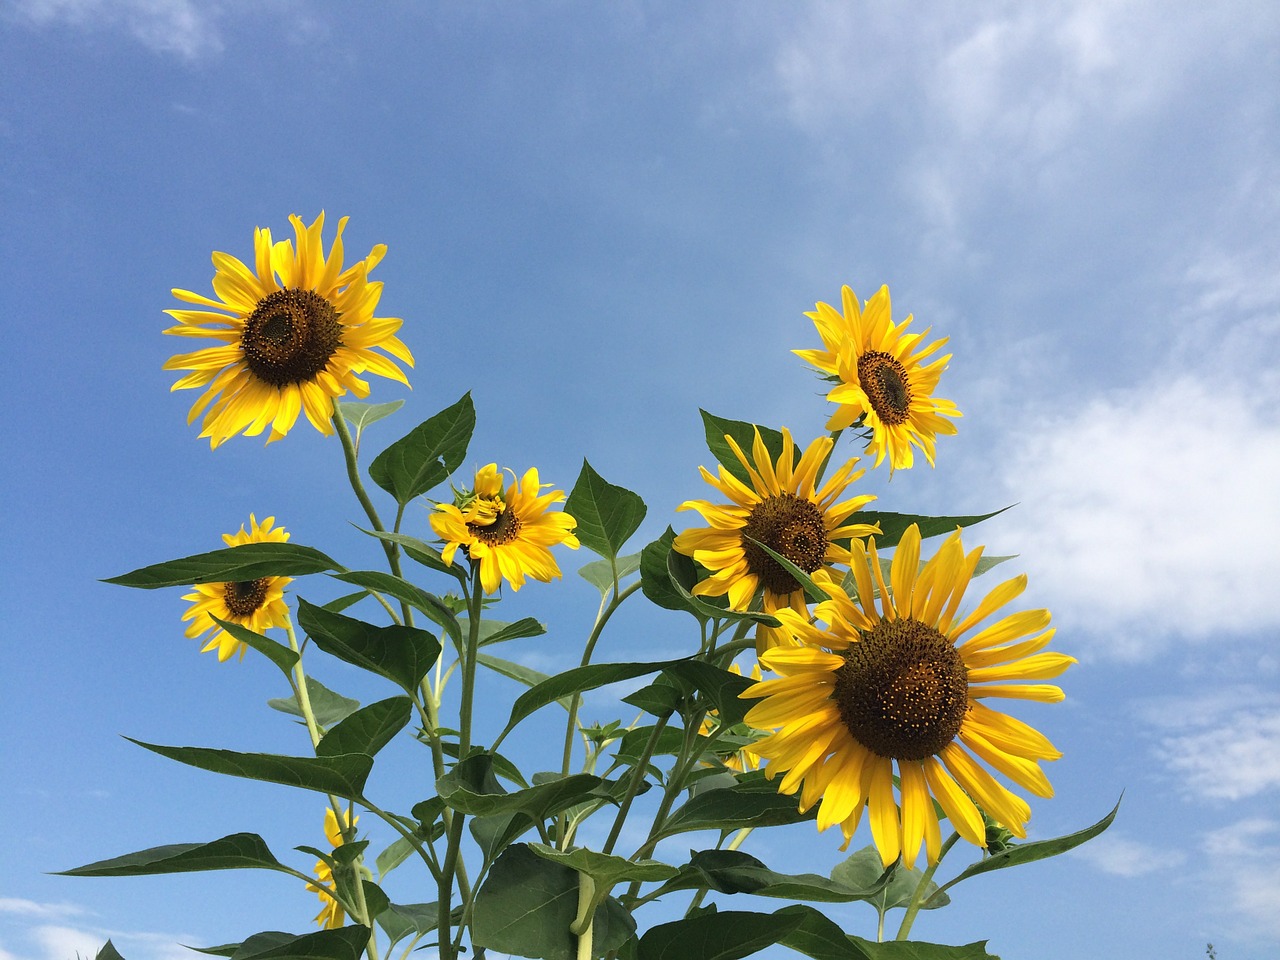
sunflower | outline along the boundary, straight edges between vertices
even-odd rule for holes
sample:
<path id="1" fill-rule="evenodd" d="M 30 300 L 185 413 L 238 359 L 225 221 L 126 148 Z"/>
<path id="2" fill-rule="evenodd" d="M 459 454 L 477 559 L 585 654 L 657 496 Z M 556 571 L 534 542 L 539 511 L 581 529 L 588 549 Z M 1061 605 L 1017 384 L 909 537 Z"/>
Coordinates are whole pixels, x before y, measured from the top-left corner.
<path id="1" fill-rule="evenodd" d="M 317 860 L 313 869 L 317 878 L 323 886 L 310 884 L 306 888 L 316 893 L 324 906 L 314 919 L 322 929 L 335 929 L 343 926 L 345 919 L 345 913 L 342 906 L 330 892 L 335 885 L 331 866 L 323 860 Z M 344 844 L 344 833 L 349 831 L 359 820 L 358 816 L 351 820 L 349 812 L 344 811 L 343 817 L 346 827 L 340 827 L 338 819 L 332 808 L 327 808 L 325 815 L 325 835 L 330 846 L 335 849 Z"/>
<path id="2" fill-rule="evenodd" d="M 373 317 L 383 285 L 368 280 L 368 274 L 385 254 L 385 245 L 376 245 L 367 257 L 344 270 L 342 235 L 348 218 L 341 219 L 328 257 L 322 249 L 323 213 L 307 228 L 296 215 L 290 217 L 297 240 L 274 242 L 268 228 L 254 229 L 254 269 L 226 253 L 214 252 L 216 300 L 180 288 L 171 291 L 176 298 L 199 308 L 166 310 L 180 325 L 164 330 L 165 334 L 220 340 L 221 344 L 170 358 L 163 369 L 190 371 L 170 389 L 202 388 L 204 392 L 190 410 L 188 424 L 204 413 L 201 436 L 210 438 L 212 448 L 240 433 L 256 437 L 270 424 L 269 443 L 285 436 L 302 412 L 321 434 L 330 434 L 334 400 L 350 392 L 363 399 L 370 387 L 355 375 L 366 371 L 409 384 L 398 365 L 372 349 L 378 347 L 412 367 L 413 355 L 394 335 L 403 322 L 399 319 Z"/>
<path id="3" fill-rule="evenodd" d="M 730 609 L 745 612 L 763 589 L 763 611 L 771 614 L 787 606 L 802 614 L 807 610 L 803 588 L 792 574 L 751 540 L 763 543 L 824 586 L 834 575 L 834 564 L 848 564 L 851 555 L 842 542 L 880 532 L 878 526 L 847 522 L 854 513 L 876 497 L 865 494 L 836 502 L 865 471 L 855 469 L 859 458 L 851 458 L 817 490 L 817 477 L 835 442 L 829 437 L 815 439 L 794 464 L 794 446 L 788 429 L 781 430 L 782 450 L 775 464 L 757 428 L 750 460 L 731 436 L 724 437 L 751 480 L 748 487 L 721 465 L 718 478 L 700 466 L 701 477 L 733 502 L 721 505 L 702 500 L 687 500 L 677 509 L 698 511 L 710 526 L 686 530 L 676 537 L 672 546 L 712 572 L 691 591 L 698 596 L 728 596 Z M 759 651 L 784 641 L 780 630 L 761 626 L 756 634 Z"/>
<path id="4" fill-rule="evenodd" d="M 855 424 L 865 425 L 872 432 L 865 453 L 874 457 L 876 468 L 888 457 L 891 471 L 913 466 L 913 446 L 919 448 L 931 466 L 934 462 L 937 434 L 956 434 L 956 426 L 946 418 L 963 416 L 953 402 L 932 395 L 950 359 L 950 353 L 924 364 L 925 360 L 947 343 L 947 337 L 924 345 L 930 329 L 918 334 L 906 332 L 913 318 L 909 315 L 900 325 L 892 322 L 889 289 L 883 285 L 861 311 L 851 287 L 842 287 L 843 314 L 824 302 L 816 303 L 816 312 L 805 313 L 813 320 L 826 349 L 792 351 L 838 384 L 829 391 L 827 399 L 840 405 L 827 424 L 829 430 L 840 430 Z"/>
<path id="5" fill-rule="evenodd" d="M 293 579 L 288 577 L 265 577 L 250 581 L 196 584 L 183 599 L 193 601 L 181 619 L 191 621 L 184 633 L 189 638 L 197 638 L 210 631 L 215 631 L 202 648 L 201 653 L 217 649 L 219 661 L 225 661 L 238 652 L 242 659 L 247 646 L 234 638 L 215 623 L 211 616 L 239 624 L 257 633 L 263 633 L 267 628 L 284 626 L 288 621 L 288 608 L 283 599 L 283 590 Z M 251 543 L 272 542 L 286 542 L 290 537 L 283 527 L 272 527 L 276 518 L 268 516 L 260 526 L 252 513 L 248 532 L 243 525 L 236 534 L 223 534 L 223 541 L 230 547 Z"/>
<path id="6" fill-rule="evenodd" d="M 818 829 L 840 824 L 847 846 L 867 808 L 874 842 L 886 867 L 900 856 L 910 868 L 923 841 L 931 865 L 940 857 L 940 831 L 932 796 L 962 838 L 981 847 L 986 844 L 982 811 L 1018 837 L 1024 837 L 1031 808 L 984 769 L 979 760 L 1036 796 L 1050 797 L 1053 791 L 1037 761 L 1058 759 L 1062 755 L 1039 731 L 982 703 L 991 697 L 1056 702 L 1064 697 L 1058 686 L 1032 682 L 1058 677 L 1075 659 L 1060 653 L 1040 652 L 1054 636 L 1046 609 L 1011 613 L 957 642 L 1025 589 L 1026 576 L 1014 577 L 991 590 L 972 613 L 957 619 L 957 609 L 983 550 L 964 552 L 958 530 L 921 569 L 919 529 L 913 524 L 899 543 L 886 585 L 873 540 L 868 553 L 854 540 L 852 569 L 858 600 L 838 591 L 814 611 L 826 629 L 788 610 L 777 614 L 800 645 L 770 650 L 761 659 L 782 676 L 755 684 L 741 696 L 762 699 L 745 715 L 747 724 L 775 731 L 752 746 L 765 759 L 768 778 L 784 773 L 779 791 L 799 795 L 802 811 L 820 801 Z M 901 813 L 894 797 L 894 766 L 900 783 Z"/>
<path id="7" fill-rule="evenodd" d="M 733 753 L 720 759 L 724 766 L 737 773 L 752 771 L 758 767 L 760 758 L 750 747 L 743 746 Z M 713 710 L 708 712 L 701 725 L 700 732 L 704 737 L 713 733 L 719 724 L 718 711 Z M 758 682 L 763 678 L 758 661 L 752 668 L 749 678 Z M 729 665 L 729 672 L 741 676 L 743 672 L 737 663 Z"/>
<path id="8" fill-rule="evenodd" d="M 456 492 L 455 503 L 438 504 L 430 519 L 433 530 L 446 544 L 442 552 L 444 561 L 451 564 L 458 547 L 465 547 L 470 561 L 479 564 L 482 587 L 486 593 L 495 593 L 505 578 L 516 591 L 524 584 L 526 576 L 544 582 L 561 577 L 561 572 L 549 548 L 560 543 L 577 550 L 579 542 L 574 533 L 576 520 L 562 511 L 550 512 L 549 506 L 565 499 L 564 491 L 540 492 L 551 484 L 540 484 L 538 471 L 531 467 L 518 482 L 513 473 L 511 483 L 503 490 L 503 473 L 492 463 L 477 471 L 472 490 Z"/>

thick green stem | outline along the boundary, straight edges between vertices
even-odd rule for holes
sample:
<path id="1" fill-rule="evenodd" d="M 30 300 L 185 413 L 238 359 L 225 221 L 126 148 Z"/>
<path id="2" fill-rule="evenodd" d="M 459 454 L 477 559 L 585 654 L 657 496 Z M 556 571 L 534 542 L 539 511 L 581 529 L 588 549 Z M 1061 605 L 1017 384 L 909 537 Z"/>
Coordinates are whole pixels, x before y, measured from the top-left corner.
<path id="1" fill-rule="evenodd" d="M 959 833 L 953 832 L 951 836 L 947 839 L 940 850 L 938 859 L 925 870 L 913 893 L 896 936 L 895 940 L 905 940 L 909 934 L 911 928 L 924 900 L 924 894 L 927 889 L 938 866 L 949 851 L 959 839 Z"/>

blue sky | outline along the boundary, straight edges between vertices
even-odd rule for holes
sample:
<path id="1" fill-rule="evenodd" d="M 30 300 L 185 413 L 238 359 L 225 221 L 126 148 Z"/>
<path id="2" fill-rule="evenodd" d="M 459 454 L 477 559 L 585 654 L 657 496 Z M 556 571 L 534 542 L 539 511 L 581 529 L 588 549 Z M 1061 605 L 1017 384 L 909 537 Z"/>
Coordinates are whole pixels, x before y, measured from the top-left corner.
<path id="1" fill-rule="evenodd" d="M 406 399 L 406 409 L 368 434 L 374 450 L 471 389 L 480 417 L 468 462 L 531 466 L 569 488 L 583 459 L 650 505 L 638 544 L 691 521 L 674 506 L 706 493 L 695 468 L 707 460 L 697 408 L 817 436 L 828 412 L 812 377 L 788 350 L 817 344 L 804 312 L 850 283 L 863 298 L 889 283 L 896 312 L 949 337 L 954 358 L 939 390 L 964 410 L 959 436 L 940 440 L 938 467 L 865 480 L 884 510 L 956 514 L 1019 505 L 969 534 L 1031 576 L 1026 604 L 1053 609 L 1058 649 L 1078 655 L 1065 704 L 1024 713 L 1066 752 L 1049 770 L 1059 796 L 1034 804 L 1033 835 L 1056 836 L 1095 821 L 1126 791 L 1117 825 L 1077 855 L 965 883 L 951 908 L 922 918 L 917 936 L 953 944 L 986 938 L 1004 958 L 1200 956 L 1211 940 L 1222 960 L 1262 960 L 1280 953 L 1280 599 L 1278 402 L 1280 398 L 1280 11 L 1269 3 L 1051 2 L 899 5 L 887 3 L 378 4 L 162 0 L 3 0 L 0 4 L 0 312 L 6 334 L 3 734 L 5 869 L 0 877 L 0 960 L 72 960 L 111 936 L 128 960 L 165 960 L 267 928 L 309 930 L 316 900 L 281 877 L 234 873 L 127 880 L 70 880 L 47 872 L 152 845 L 258 830 L 279 854 L 319 840 L 322 811 L 314 796 L 221 779 L 162 761 L 121 739 L 301 752 L 300 733 L 262 701 L 282 694 L 273 671 L 254 661 L 220 665 L 181 635 L 181 591 L 130 592 L 97 581 L 144 564 L 214 548 L 253 513 L 276 516 L 299 541 L 374 566 L 377 549 L 345 522 L 362 518 L 342 479 L 338 446 L 303 426 L 272 447 L 239 437 L 212 454 L 184 420 L 192 396 L 170 394 L 164 359 L 187 346 L 161 334 L 171 286 L 207 291 L 214 248 L 248 259 L 255 225 L 285 233 L 288 214 L 349 216 L 348 252 L 387 243 L 381 313 L 406 318 L 402 336 L 418 358 L 411 391 L 380 381 L 373 400 Z M 563 556 L 564 584 L 523 590 L 504 610 L 547 620 L 550 633 L 506 654 L 548 671 L 575 663 L 594 594 L 572 571 L 587 557 Z M 608 659 L 657 659 L 687 650 L 687 623 L 636 608 L 601 645 Z M 839 858 L 836 838 L 806 829 L 748 844 L 777 870 L 826 872 Z M 380 786 L 410 804 L 422 794 L 421 758 L 405 750 Z M 387 692 L 329 667 L 320 679 L 366 701 Z M 851 906 L 834 916 L 865 934 L 874 916 Z M 607 697 L 587 704 L 608 720 Z"/>

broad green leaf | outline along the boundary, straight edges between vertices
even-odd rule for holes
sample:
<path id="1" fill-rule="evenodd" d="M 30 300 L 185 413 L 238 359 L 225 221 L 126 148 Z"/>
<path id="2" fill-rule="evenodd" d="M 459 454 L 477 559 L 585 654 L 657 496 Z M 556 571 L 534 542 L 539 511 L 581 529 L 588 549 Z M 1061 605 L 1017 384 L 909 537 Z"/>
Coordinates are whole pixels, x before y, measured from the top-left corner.
<path id="1" fill-rule="evenodd" d="M 104 945 L 95 956 L 95 960 L 123 960 L 123 958 L 116 949 L 109 938 Z"/>
<path id="2" fill-rule="evenodd" d="M 852 946 L 860 952 L 845 955 L 868 960 L 1000 960 L 986 951 L 986 940 L 961 946 L 953 946 L 920 941 L 895 941 L 875 942 L 850 934 L 848 938 Z M 811 954 L 821 960 L 830 955 Z M 800 949 L 789 942 L 793 949 Z M 806 921 L 805 928 L 811 927 Z"/>
<path id="3" fill-rule="evenodd" d="M 379 879 L 385 879 L 386 875 L 400 865 L 415 852 L 412 844 L 405 837 L 400 836 L 378 854 L 375 861 Z"/>
<path id="4" fill-rule="evenodd" d="M 649 882 L 669 880 L 678 873 L 677 868 L 659 861 L 648 859 L 635 861 L 622 857 L 605 854 L 584 848 L 562 851 L 542 843 L 529 843 L 528 847 L 534 854 L 553 863 L 557 863 L 593 877 L 599 887 L 610 888 L 620 882 L 628 881 Z"/>
<path id="5" fill-rule="evenodd" d="M 832 881 L 855 887 L 865 887 L 875 891 L 873 896 L 863 898 L 874 904 L 881 911 L 907 907 L 922 878 L 922 872 L 918 869 L 905 867 L 900 861 L 885 869 L 879 851 L 872 845 L 859 850 L 834 867 L 832 871 Z M 926 897 L 932 895 L 935 900 L 925 909 L 932 909 L 947 905 L 950 901 L 945 893 L 940 893 L 936 884 L 931 881 L 925 892 Z"/>
<path id="6" fill-rule="evenodd" d="M 975 875 L 1055 856 L 1079 846 L 1104 832 L 1112 823 L 1120 805 L 1120 800 L 1111 811 L 1098 822 L 1087 828 L 1061 837 L 1012 845 L 1002 852 L 986 858 L 968 867 L 948 883 L 948 887 Z"/>
<path id="7" fill-rule="evenodd" d="M 346 754 L 366 754 L 373 757 L 411 720 L 412 702 L 408 697 L 393 697 L 366 706 L 354 712 L 327 732 L 315 748 L 317 756 L 331 757 Z"/>
<path id="8" fill-rule="evenodd" d="M 540 960 L 577 960 L 577 939 L 568 931 L 576 916 L 579 878 L 575 870 L 537 857 L 524 844 L 514 844 L 506 849 L 493 865 L 486 881 L 476 895 L 472 925 L 472 936 L 475 944 L 497 951 Z M 593 919 L 592 956 L 598 957 L 618 948 L 635 932 L 634 920 L 613 898 L 609 898 L 597 909 Z"/>
<path id="9" fill-rule="evenodd" d="M 350 401 L 338 401 L 338 407 L 343 417 L 356 428 L 357 436 L 367 426 L 394 413 L 405 403 L 402 399 L 383 403 L 366 403 Z"/>
<path id="10" fill-rule="evenodd" d="M 502 621 L 485 619 L 480 622 L 479 646 L 483 646 L 542 635 L 546 633 L 546 625 L 533 618 L 527 617 L 512 623 Z M 464 634 L 469 628 L 469 619 L 464 617 L 458 619 Z"/>
<path id="11" fill-rule="evenodd" d="M 389 904 L 386 910 L 378 915 L 377 922 L 390 939 L 389 948 L 407 937 L 414 936 L 418 937 L 425 936 L 437 928 L 439 915 L 437 901 L 425 903 L 405 904 Z M 456 911 L 459 917 L 461 908 Z"/>
<path id="12" fill-rule="evenodd" d="M 146 589 L 214 582 L 244 582 L 266 577 L 293 577 L 343 569 L 335 561 L 314 548 L 291 543 L 261 542 L 231 547 L 144 567 L 104 581 L 113 584 Z"/>
<path id="13" fill-rule="evenodd" d="M 646 726 L 628 730 L 618 742 L 616 755 L 618 759 L 635 762 L 643 751 L 653 733 L 654 726 Z M 666 726 L 658 735 L 658 740 L 651 755 L 655 756 L 674 755 L 680 753 L 684 740 L 684 731 L 674 726 Z"/>
<path id="14" fill-rule="evenodd" d="M 803 922 L 803 916 L 795 913 L 785 915 L 735 911 L 721 911 L 697 916 L 651 927 L 640 939 L 637 952 L 638 960 L 738 960 L 778 942 L 791 933 Z"/>
<path id="15" fill-rule="evenodd" d="M 816 960 L 868 960 L 867 955 L 858 948 L 838 924 L 816 909 L 803 905 L 794 905 L 775 912 L 774 916 L 801 917 L 800 923 L 778 942 Z"/>
<path id="16" fill-rule="evenodd" d="M 581 544 L 606 559 L 614 559 L 623 545 L 638 528 L 648 510 L 642 499 L 632 491 L 605 481 L 584 458 L 582 469 L 575 485 L 564 505 L 564 511 L 575 519 L 577 524 L 575 533 Z"/>
<path id="17" fill-rule="evenodd" d="M 833 879 L 810 873 L 792 875 L 776 873 L 755 857 L 740 851 L 726 850 L 708 850 L 695 853 L 681 871 L 675 883 L 667 885 L 675 889 L 690 889 L 704 886 L 715 891 L 728 894 L 743 893 L 776 898 L 817 902 L 841 903 L 874 899 L 884 887 L 885 878 L 879 875 L 868 884 L 855 886 Z"/>
<path id="18" fill-rule="evenodd" d="M 244 643 L 265 656 L 281 670 L 286 676 L 290 675 L 300 656 L 288 647 L 234 622 L 222 620 L 210 614 L 211 618 L 224 630 L 234 638 Z"/>
<path id="19" fill-rule="evenodd" d="M 870 524 L 879 523 L 882 533 L 874 538 L 878 549 L 883 549 L 896 545 L 909 526 L 914 523 L 919 525 L 922 539 L 954 532 L 957 527 L 969 527 L 999 514 L 1010 508 L 1006 507 L 987 514 L 970 516 L 926 516 L 867 510 L 860 510 L 854 518 L 858 522 Z"/>
<path id="20" fill-rule="evenodd" d="M 672 549 L 667 554 L 666 561 L 670 584 L 683 601 L 686 609 L 702 619 L 718 619 L 732 622 L 746 620 L 771 626 L 777 626 L 779 622 L 770 615 L 759 612 L 734 611 L 727 608 L 727 599 L 721 598 L 719 603 L 695 596 L 692 592 L 698 580 L 696 566 L 692 558 Z"/>
<path id="21" fill-rule="evenodd" d="M 726 830 L 794 823 L 817 819 L 816 806 L 805 813 L 799 812 L 797 798 L 779 794 L 776 783 L 765 780 L 761 772 L 742 775 L 735 787 L 710 790 L 693 797 L 672 814 L 662 828 L 661 836 L 665 837 L 684 832 L 707 829 Z"/>
<path id="22" fill-rule="evenodd" d="M 347 662 L 390 679 L 412 694 L 435 661 L 441 650 L 438 640 L 425 630 L 401 625 L 378 626 L 326 611 L 299 598 L 297 615 L 299 623 L 320 649 Z"/>
<path id="23" fill-rule="evenodd" d="M 373 763 L 372 757 L 364 754 L 350 754 L 328 757 L 294 757 L 271 754 L 249 753 L 198 747 L 175 747 L 152 744 L 130 738 L 125 738 L 144 748 L 178 762 L 226 775 L 277 783 L 331 794 L 348 799 L 359 799 Z"/>
<path id="24" fill-rule="evenodd" d="M 676 677 L 687 682 L 714 705 L 722 724 L 732 725 L 741 721 L 754 702 L 740 699 L 739 695 L 756 682 L 750 679 L 702 661 L 690 659 L 678 661 L 664 670 L 664 674 Z"/>
<path id="25" fill-rule="evenodd" d="M 642 592 L 653 603 L 663 608 L 693 613 L 701 618 L 690 606 L 673 584 L 668 568 L 668 554 L 672 552 L 672 543 L 676 535 L 672 528 L 668 527 L 662 536 L 644 547 L 641 553 L 640 567 Z"/>
<path id="26" fill-rule="evenodd" d="M 360 708 L 360 702 L 335 693 L 309 674 L 306 678 L 308 698 L 316 722 L 323 728 L 327 728 L 339 722 Z M 304 714 L 297 701 L 296 695 L 285 698 L 275 698 L 267 701 L 269 707 L 302 719 Z"/>
<path id="27" fill-rule="evenodd" d="M 492 757 L 482 753 L 463 760 L 438 779 L 436 786 L 441 799 L 451 807 L 469 815 L 486 816 L 523 812 L 537 823 L 579 802 L 600 797 L 599 788 L 605 783 L 601 778 L 586 774 L 571 775 L 513 792 L 506 792 L 493 775 Z"/>
<path id="28" fill-rule="evenodd" d="M 749 460 L 751 459 L 757 425 L 745 422 L 720 418 L 701 410 L 709 450 L 719 463 L 731 474 L 750 488 L 752 483 L 747 472 L 725 439 L 726 435 L 732 436 Z M 776 464 L 783 451 L 783 442 L 781 432 L 761 425 L 759 431 L 772 463 Z M 799 463 L 801 455 L 799 448 L 793 443 L 793 462 Z"/>
<path id="29" fill-rule="evenodd" d="M 675 711 L 679 705 L 683 697 L 680 687 L 665 675 L 623 698 L 622 702 L 635 706 L 657 717 L 665 716 Z"/>
<path id="30" fill-rule="evenodd" d="M 285 869 L 270 851 L 260 836 L 249 833 L 237 833 L 211 842 L 164 845 L 93 863 L 58 873 L 69 876 L 114 877 L 151 875 L 229 869 L 245 869 L 258 868 L 278 870 Z"/>
<path id="31" fill-rule="evenodd" d="M 438 597 L 423 590 L 407 580 L 389 573 L 378 571 L 350 571 L 333 575 L 335 578 L 400 600 L 417 609 L 446 631 L 457 645 L 462 643 L 462 634 L 457 617 Z"/>
<path id="32" fill-rule="evenodd" d="M 369 476 L 403 505 L 447 479 L 462 464 L 475 424 L 475 411 L 469 392 L 456 403 L 425 421 L 404 437 L 391 445 L 374 459 L 369 468 Z"/>
<path id="33" fill-rule="evenodd" d="M 370 929 L 358 924 L 300 935 L 275 932 L 258 934 L 245 940 L 231 956 L 233 960 L 359 960 L 368 944 Z"/>
<path id="34" fill-rule="evenodd" d="M 420 564 L 434 570 L 452 575 L 465 585 L 467 575 L 465 567 L 455 564 L 446 564 L 437 548 L 415 537 L 395 532 L 381 531 L 372 531 L 357 527 L 363 533 L 381 540 L 396 544 L 401 547 L 406 555 Z"/>
<path id="35" fill-rule="evenodd" d="M 534 687 L 551 678 L 547 674 L 514 662 L 481 653 L 477 655 L 477 662 L 504 676 L 511 678 L 529 687 Z M 557 700 L 566 710 L 571 709 L 571 698 L 563 697 Z"/>
<path id="36" fill-rule="evenodd" d="M 470 817 L 467 822 L 473 838 L 480 849 L 486 864 L 492 862 L 508 845 L 533 828 L 536 823 L 526 815 L 519 813 L 508 813 L 489 816 Z"/>
<path id="37" fill-rule="evenodd" d="M 637 553 L 615 558 L 614 560 L 604 559 L 590 562 L 579 569 L 579 574 L 598 589 L 604 597 L 612 591 L 614 586 L 615 566 L 618 582 L 640 569 L 641 554 Z"/>

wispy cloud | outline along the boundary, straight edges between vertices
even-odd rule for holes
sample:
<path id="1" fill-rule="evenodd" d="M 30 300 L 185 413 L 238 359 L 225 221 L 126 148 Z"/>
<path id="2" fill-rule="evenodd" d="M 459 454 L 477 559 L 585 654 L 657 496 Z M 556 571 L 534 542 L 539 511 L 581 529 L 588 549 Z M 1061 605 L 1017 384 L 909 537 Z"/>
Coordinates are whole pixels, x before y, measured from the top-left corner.
<path id="1" fill-rule="evenodd" d="M 1185 860 L 1185 855 L 1179 851 L 1161 850 L 1131 839 L 1114 831 L 1109 831 L 1100 838 L 1073 851 L 1074 855 L 1091 863 L 1105 873 L 1128 878 L 1141 876 L 1177 866 Z"/>
<path id="2" fill-rule="evenodd" d="M 1280 788 L 1280 707 L 1239 711 L 1209 728 L 1162 739 L 1157 754 L 1172 772 L 1177 774 L 1184 792 L 1209 799 L 1238 800 Z"/>
<path id="3" fill-rule="evenodd" d="M 68 26 L 84 30 L 122 29 L 149 49 L 190 61 L 222 52 L 223 42 L 218 26 L 219 6 L 197 3 L 192 0 L 11 0 L 10 7 L 20 20 L 33 27 Z"/>
<path id="4" fill-rule="evenodd" d="M 0 914 L 6 914 L 46 919 L 63 918 L 85 913 L 83 909 L 77 905 L 66 903 L 42 903 L 20 898 L 0 898 Z"/>
<path id="5" fill-rule="evenodd" d="M 1280 861 L 1280 822 L 1265 818 L 1247 818 L 1205 834 L 1202 847 L 1211 861 L 1210 873 L 1213 882 L 1207 885 L 1220 910 L 1245 919 L 1245 926 L 1234 931 L 1250 937 L 1280 937 L 1280 872 L 1275 867 Z"/>

